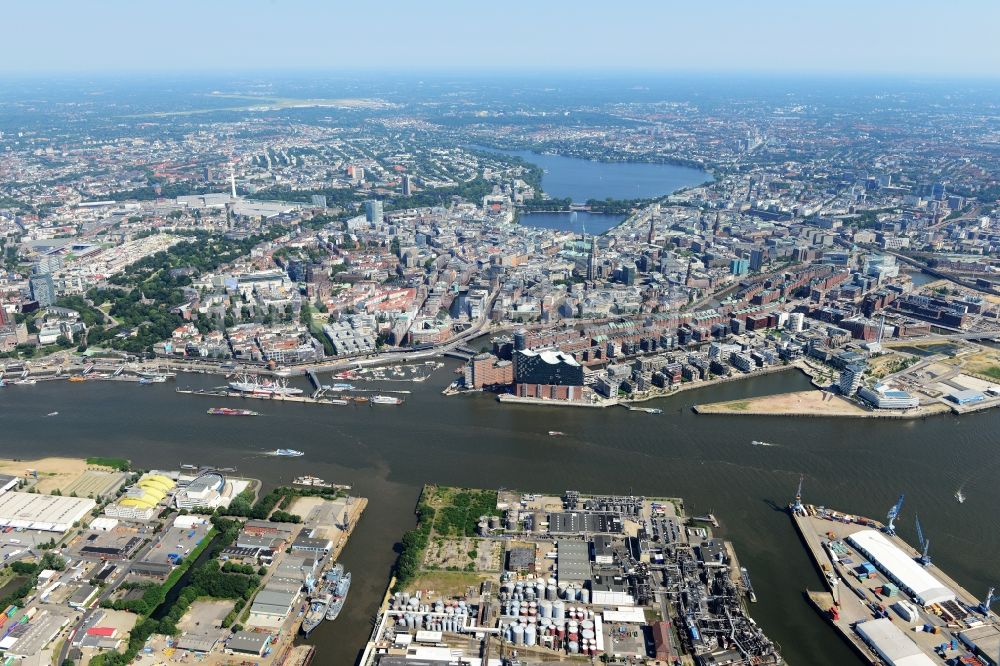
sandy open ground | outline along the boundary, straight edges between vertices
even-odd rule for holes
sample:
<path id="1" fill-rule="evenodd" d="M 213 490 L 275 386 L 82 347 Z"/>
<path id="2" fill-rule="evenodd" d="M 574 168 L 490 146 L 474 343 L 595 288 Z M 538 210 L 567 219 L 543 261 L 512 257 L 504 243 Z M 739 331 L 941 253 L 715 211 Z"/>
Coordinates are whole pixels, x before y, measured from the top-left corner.
<path id="1" fill-rule="evenodd" d="M 756 398 L 714 403 L 696 406 L 699 414 L 760 414 L 783 415 L 848 416 L 864 416 L 870 413 L 836 394 L 817 390 L 806 391 L 766 396 Z"/>
<path id="2" fill-rule="evenodd" d="M 98 469 L 108 471 L 108 468 L 87 464 L 83 458 L 50 457 L 36 460 L 21 459 L 17 460 L 0 460 L 0 473 L 25 478 L 31 478 L 31 470 L 37 471 L 38 477 L 37 488 L 39 492 L 47 493 L 57 489 L 61 490 L 68 487 L 73 483 L 88 469 Z"/>

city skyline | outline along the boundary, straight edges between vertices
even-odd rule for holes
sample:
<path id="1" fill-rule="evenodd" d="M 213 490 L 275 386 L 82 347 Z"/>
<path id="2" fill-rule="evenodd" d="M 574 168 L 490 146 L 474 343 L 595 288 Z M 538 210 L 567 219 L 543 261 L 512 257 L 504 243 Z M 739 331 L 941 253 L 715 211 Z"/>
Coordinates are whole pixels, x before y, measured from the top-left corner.
<path id="1" fill-rule="evenodd" d="M 536 6 L 520 1 L 497 6 L 444 2 L 418 8 L 398 3 L 376 14 L 362 6 L 329 7 L 315 2 L 175 3 L 170 14 L 143 4 L 110 2 L 99 8 L 58 1 L 7 7 L 9 25 L 22 27 L 8 35 L 9 58 L 0 66 L 0 75 L 82 72 L 202 72 L 272 70 L 394 71 L 617 71 L 701 72 L 895 75 L 960 78 L 993 78 L 1000 69 L 1000 52 L 992 46 L 991 26 L 1000 23 L 1000 8 L 991 3 L 967 1 L 949 4 L 943 18 L 957 28 L 928 35 L 938 4 L 929 2 L 868 4 L 853 0 L 837 4 L 837 11 L 775 0 L 751 6 L 732 2 L 713 3 L 710 7 L 675 4 L 608 8 L 597 3 Z"/>
<path id="2" fill-rule="evenodd" d="M 1000 449 L 1000 51 L 993 46 L 1000 7 L 981 2 L 703 3 L 358 3 L 342 7 L 309 0 L 143 3 L 42 1 L 8 7 L 0 85 L 0 487 L 0 651 L 6 662 L 91 666 L 173 661 L 202 663 L 539 666 L 565 662 L 789 665 L 995 663 L 1000 650 L 999 561 L 978 554 L 1000 551 Z"/>

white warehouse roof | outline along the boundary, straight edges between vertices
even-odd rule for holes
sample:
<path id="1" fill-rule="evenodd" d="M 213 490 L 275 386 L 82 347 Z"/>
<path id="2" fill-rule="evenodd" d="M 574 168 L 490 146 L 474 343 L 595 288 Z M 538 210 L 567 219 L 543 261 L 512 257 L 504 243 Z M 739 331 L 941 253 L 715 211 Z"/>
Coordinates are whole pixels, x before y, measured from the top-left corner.
<path id="1" fill-rule="evenodd" d="M 69 530 L 75 522 L 80 520 L 96 506 L 94 499 L 57 496 L 11 491 L 0 495 L 0 525 L 62 532 Z"/>
<path id="2" fill-rule="evenodd" d="M 860 550 L 882 571 L 902 588 L 916 598 L 924 606 L 956 599 L 955 594 L 939 580 L 877 530 L 865 529 L 847 537 L 848 542 Z"/>
<path id="3" fill-rule="evenodd" d="M 855 629 L 868 645 L 872 647 L 889 666 L 936 666 L 936 662 L 923 653 L 913 640 L 886 618 L 881 618 L 860 623 L 856 625 Z"/>

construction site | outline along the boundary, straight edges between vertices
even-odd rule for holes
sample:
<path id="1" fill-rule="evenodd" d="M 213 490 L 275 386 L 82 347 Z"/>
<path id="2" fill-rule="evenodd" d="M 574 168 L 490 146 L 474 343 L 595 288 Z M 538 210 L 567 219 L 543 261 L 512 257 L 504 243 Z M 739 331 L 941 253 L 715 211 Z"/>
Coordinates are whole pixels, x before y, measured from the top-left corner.
<path id="1" fill-rule="evenodd" d="M 750 604 L 756 600 L 748 572 L 740 566 L 732 545 L 712 536 L 713 517 L 687 517 L 682 500 L 626 496 L 599 496 L 567 491 L 560 496 L 505 491 L 470 491 L 495 494 L 495 510 L 472 519 L 478 535 L 476 542 L 463 535 L 462 547 L 492 554 L 499 544 L 502 564 L 494 571 L 480 571 L 473 562 L 463 571 L 439 571 L 440 558 L 419 554 L 420 572 L 390 586 L 376 620 L 376 626 L 361 661 L 365 666 L 398 666 L 419 664 L 530 664 L 599 659 L 607 663 L 722 664 L 783 664 L 779 649 L 749 617 Z M 458 538 L 446 528 L 454 516 L 455 505 L 437 505 L 434 512 L 427 511 L 443 493 L 425 489 L 419 510 L 428 548 L 438 553 L 442 543 Z M 464 492 L 453 496 L 465 503 Z"/>

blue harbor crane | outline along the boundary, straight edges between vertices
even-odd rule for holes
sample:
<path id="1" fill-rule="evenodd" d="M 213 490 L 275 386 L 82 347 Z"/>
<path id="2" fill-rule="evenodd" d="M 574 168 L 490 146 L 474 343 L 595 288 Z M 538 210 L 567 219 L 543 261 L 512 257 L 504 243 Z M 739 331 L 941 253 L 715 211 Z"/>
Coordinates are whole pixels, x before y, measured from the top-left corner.
<path id="1" fill-rule="evenodd" d="M 984 600 L 976 609 L 983 614 L 988 616 L 990 611 L 990 607 L 994 599 L 995 587 L 990 587 Z"/>
<path id="2" fill-rule="evenodd" d="M 895 535 L 895 527 L 894 523 L 899 514 L 903 504 L 905 496 L 901 494 L 895 505 L 890 509 L 887 515 L 887 523 L 885 527 L 886 534 Z"/>
<path id="3" fill-rule="evenodd" d="M 929 539 L 925 539 L 918 516 L 915 516 L 915 523 L 918 540 L 922 552 L 918 560 L 923 566 L 927 566 L 931 564 L 931 560 L 929 556 Z"/>

